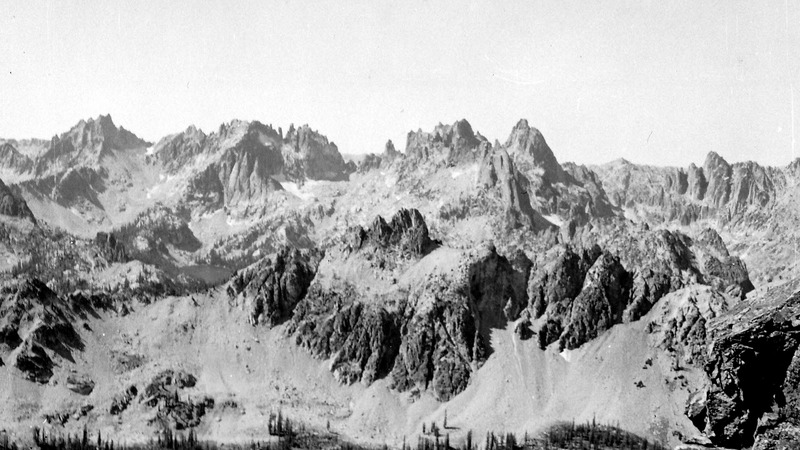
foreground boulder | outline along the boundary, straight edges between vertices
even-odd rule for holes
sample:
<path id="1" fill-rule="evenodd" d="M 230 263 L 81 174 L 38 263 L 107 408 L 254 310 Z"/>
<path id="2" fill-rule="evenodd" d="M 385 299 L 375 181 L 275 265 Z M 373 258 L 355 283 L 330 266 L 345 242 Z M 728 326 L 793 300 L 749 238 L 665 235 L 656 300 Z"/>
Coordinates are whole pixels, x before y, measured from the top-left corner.
<path id="1" fill-rule="evenodd" d="M 66 388 L 81 395 L 89 395 L 94 390 L 95 382 L 87 375 L 73 372 L 68 375 L 66 382 Z"/>
<path id="2" fill-rule="evenodd" d="M 215 401 L 209 397 L 193 398 L 183 392 L 187 388 L 193 388 L 197 381 L 195 376 L 185 371 L 168 369 L 158 373 L 145 388 L 140 401 L 146 405 L 157 409 L 156 416 L 150 421 L 164 427 L 179 430 L 195 427 L 200 424 L 202 418 L 208 410 L 214 408 Z M 127 407 L 126 399 L 135 394 L 135 387 L 128 389 L 121 398 L 121 402 L 116 409 L 117 414 Z"/>

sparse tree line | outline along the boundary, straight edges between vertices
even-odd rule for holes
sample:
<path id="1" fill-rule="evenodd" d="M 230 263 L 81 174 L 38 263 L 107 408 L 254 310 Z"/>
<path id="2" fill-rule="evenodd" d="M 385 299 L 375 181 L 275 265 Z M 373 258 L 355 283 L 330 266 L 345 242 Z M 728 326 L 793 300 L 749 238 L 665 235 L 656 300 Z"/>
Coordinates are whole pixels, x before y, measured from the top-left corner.
<path id="1" fill-rule="evenodd" d="M 342 441 L 336 433 L 332 433 L 329 428 L 325 431 L 309 430 L 279 412 L 270 414 L 267 425 L 269 434 L 274 439 L 246 444 L 228 444 L 220 445 L 211 441 L 199 440 L 193 429 L 183 434 L 166 428 L 155 438 L 144 444 L 128 444 L 104 438 L 99 431 L 94 437 L 85 428 L 79 433 L 73 434 L 34 428 L 32 437 L 34 445 L 43 450 L 217 450 L 222 447 L 233 450 L 285 450 L 294 449 L 389 450 L 387 444 L 380 447 L 361 445 Z M 401 450 L 667 450 L 665 446 L 625 431 L 616 426 L 600 424 L 593 420 L 582 424 L 570 423 L 560 423 L 551 427 L 545 432 L 535 437 L 525 433 L 521 438 L 513 433 L 504 433 L 487 432 L 483 439 L 476 439 L 470 429 L 458 443 L 451 441 L 450 432 L 458 428 L 448 427 L 446 416 L 441 426 L 434 422 L 423 425 L 423 431 L 413 444 L 403 441 Z M 9 441 L 8 435 L 3 432 L 0 436 L 0 450 L 20 450 L 27 447 Z"/>

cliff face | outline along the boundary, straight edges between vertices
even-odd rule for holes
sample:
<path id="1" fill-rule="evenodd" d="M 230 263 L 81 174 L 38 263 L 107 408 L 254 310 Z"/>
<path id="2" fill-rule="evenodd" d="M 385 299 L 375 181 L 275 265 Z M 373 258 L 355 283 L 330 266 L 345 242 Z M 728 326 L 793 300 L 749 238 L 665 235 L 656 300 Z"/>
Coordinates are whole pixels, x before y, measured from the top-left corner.
<path id="1" fill-rule="evenodd" d="M 788 286 L 762 292 L 757 297 L 738 302 L 709 289 L 692 292 L 678 301 L 662 305 L 664 313 L 655 316 L 649 328 L 672 357 L 676 368 L 693 366 L 700 369 L 705 378 L 703 383 L 698 383 L 686 406 L 686 416 L 717 445 L 736 448 L 750 447 L 756 442 L 755 448 L 791 448 L 800 430 L 800 405 L 797 401 L 797 371 L 800 342 L 800 296 L 796 291 L 796 282 Z"/>
<path id="2" fill-rule="evenodd" d="M 405 153 L 406 158 L 416 164 L 428 162 L 448 166 L 477 161 L 481 156 L 481 147 L 485 147 L 488 143 L 485 138 L 474 132 L 470 124 L 463 118 L 451 125 L 437 125 L 432 132 L 425 132 L 421 130 L 408 132 Z"/>
<path id="3" fill-rule="evenodd" d="M 25 201 L 12 192 L 13 191 L 0 180 L 0 214 L 15 217 L 26 218 L 35 222 L 35 219 L 33 215 Z"/>
<path id="4" fill-rule="evenodd" d="M 513 128 L 504 146 L 507 152 L 518 160 L 518 166 L 529 165 L 541 168 L 544 171 L 543 180 L 546 184 L 552 184 L 566 181 L 566 174 L 538 129 L 530 127 L 526 119 L 521 119 Z"/>
<path id="5" fill-rule="evenodd" d="M 499 149 L 486 155 L 481 164 L 478 183 L 483 188 L 495 188 L 499 190 L 500 196 L 505 212 L 507 225 L 513 228 L 525 226 L 533 230 L 540 231 L 551 225 L 531 206 L 532 202 L 528 191 L 530 184 L 528 179 L 515 168 L 513 161 L 505 150 Z"/>
<path id="6" fill-rule="evenodd" d="M 0 354 L 5 361 L 15 366 L 26 379 L 39 383 L 47 383 L 53 374 L 53 368 L 57 361 L 64 359 L 71 360 L 73 352 L 83 350 L 83 344 L 73 325 L 75 313 L 68 303 L 59 297 L 40 281 L 33 279 L 23 279 L 3 285 L 0 291 Z"/>
<path id="7" fill-rule="evenodd" d="M 340 181 L 348 179 L 350 170 L 345 163 L 337 147 L 333 142 L 329 142 L 328 138 L 313 130 L 307 124 L 297 129 L 290 127 L 285 138 L 282 153 L 285 168 L 284 170 L 287 177 L 300 181 L 308 179 L 313 180 L 319 180 Z"/>
<path id="8" fill-rule="evenodd" d="M 718 218 L 728 223 L 734 216 L 767 208 L 775 202 L 791 178 L 790 169 L 779 169 L 761 166 L 753 162 L 729 163 L 715 152 L 710 152 L 701 168 L 691 164 L 686 169 L 635 165 L 623 160 L 595 167 L 613 204 L 622 208 L 651 207 L 646 218 L 661 221 L 675 221 L 687 226 L 700 219 Z"/>
<path id="9" fill-rule="evenodd" d="M 208 137 L 203 131 L 198 129 L 194 126 L 189 126 L 185 131 L 162 138 L 153 148 L 152 153 L 153 157 L 158 160 L 168 173 L 176 173 L 188 164 L 192 162 L 193 158 L 203 153 L 209 145 Z"/>
<path id="10" fill-rule="evenodd" d="M 343 383 L 363 382 L 368 384 L 380 378 L 389 377 L 391 386 L 400 391 L 430 390 L 438 399 L 446 400 L 465 389 L 471 377 L 489 354 L 488 342 L 490 331 L 516 318 L 526 305 L 524 281 L 528 264 L 514 265 L 490 247 L 471 252 L 440 248 L 440 244 L 429 237 L 424 218 L 417 210 L 401 210 L 388 221 L 378 216 L 369 228 L 352 228 L 338 246 L 324 256 L 315 251 L 283 250 L 273 258 L 264 260 L 237 274 L 230 282 L 228 292 L 250 312 L 251 323 L 273 325 L 288 319 L 287 333 L 301 346 L 317 357 L 329 359 L 334 376 Z"/>
<path id="11" fill-rule="evenodd" d="M 12 144 L 7 142 L 0 145 L 0 167 L 18 174 L 29 174 L 33 169 L 34 164 L 31 158 L 19 152 L 17 148 Z"/>
<path id="12" fill-rule="evenodd" d="M 636 321 L 648 313 L 664 295 L 694 284 L 708 284 L 737 298 L 742 298 L 753 289 L 741 259 L 731 256 L 721 239 L 713 230 L 706 230 L 695 240 L 681 233 L 664 230 L 646 231 L 639 234 L 624 233 L 618 240 L 609 240 L 580 251 L 566 247 L 546 264 L 532 273 L 528 283 L 529 311 L 533 319 L 542 319 L 537 338 L 542 348 L 558 341 L 560 350 L 577 348 L 616 324 Z"/>
<path id="13" fill-rule="evenodd" d="M 490 328 L 504 324 L 507 316 L 518 313 L 524 303 L 516 286 L 513 269 L 508 261 L 491 251 L 473 255 L 461 255 L 458 274 L 453 276 L 434 276 L 418 279 L 396 291 L 388 292 L 371 301 L 352 284 L 338 284 L 325 288 L 318 284 L 313 285 L 306 298 L 298 304 L 290 328 L 298 344 L 306 348 L 316 357 L 332 358 L 331 369 L 339 381 L 350 383 L 358 380 L 367 384 L 388 375 L 392 387 L 398 390 L 415 392 L 430 390 L 438 399 L 446 400 L 465 389 L 473 373 L 485 360 L 489 353 L 488 342 Z M 429 257 L 436 258 L 436 252 Z"/>
<path id="14" fill-rule="evenodd" d="M 315 251 L 303 251 L 285 247 L 272 257 L 267 257 L 235 274 L 227 289 L 228 295 L 243 302 L 253 325 L 263 324 L 274 326 L 292 317 L 296 305 L 304 298 L 315 275 L 322 253 Z"/>

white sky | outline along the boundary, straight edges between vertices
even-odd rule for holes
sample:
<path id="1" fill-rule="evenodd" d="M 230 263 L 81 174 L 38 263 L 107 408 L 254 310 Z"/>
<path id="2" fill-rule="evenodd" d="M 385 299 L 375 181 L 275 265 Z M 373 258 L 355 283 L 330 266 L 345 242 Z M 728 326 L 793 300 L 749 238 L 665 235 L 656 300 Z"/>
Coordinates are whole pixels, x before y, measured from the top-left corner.
<path id="1" fill-rule="evenodd" d="M 488 139 L 504 141 L 516 121 L 523 117 L 541 130 L 561 162 L 601 163 L 620 157 L 641 163 L 680 165 L 700 163 L 711 149 L 732 161 L 749 159 L 785 166 L 797 150 L 791 134 L 800 132 L 800 3 L 795 0 L 764 1 L 494 2 L 273 1 L 269 2 L 196 1 L 4 1 L 0 5 L 0 137 L 48 137 L 67 130 L 80 119 L 110 113 L 116 123 L 151 141 L 194 124 L 209 132 L 233 118 L 255 119 L 278 126 L 307 123 L 333 139 L 344 153 L 381 152 L 388 137 L 402 150 L 407 131 L 465 118 Z M 792 89 L 796 111 L 792 120 Z"/>

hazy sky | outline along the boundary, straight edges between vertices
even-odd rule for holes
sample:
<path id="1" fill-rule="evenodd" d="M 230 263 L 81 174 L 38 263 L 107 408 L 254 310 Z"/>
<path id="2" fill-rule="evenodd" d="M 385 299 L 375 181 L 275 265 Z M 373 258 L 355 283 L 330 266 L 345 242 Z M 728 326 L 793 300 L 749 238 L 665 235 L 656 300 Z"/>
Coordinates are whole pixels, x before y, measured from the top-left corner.
<path id="1" fill-rule="evenodd" d="M 0 4 L 0 137 L 46 137 L 68 130 L 78 120 L 110 112 L 116 123 L 151 141 L 194 124 L 209 132 L 233 118 L 255 119 L 278 126 L 307 123 L 333 139 L 344 153 L 381 152 L 388 137 L 402 150 L 407 132 L 465 118 L 488 139 L 504 141 L 515 123 L 522 117 L 541 130 L 560 161 L 599 163 L 622 157 L 641 163 L 681 165 L 701 161 L 711 149 L 732 161 L 749 159 L 785 166 L 800 149 L 792 139 L 800 130 L 800 1 L 780 1 L 482 2 L 279 1 L 269 2 L 199 1 L 43 1 L 4 2 Z"/>

